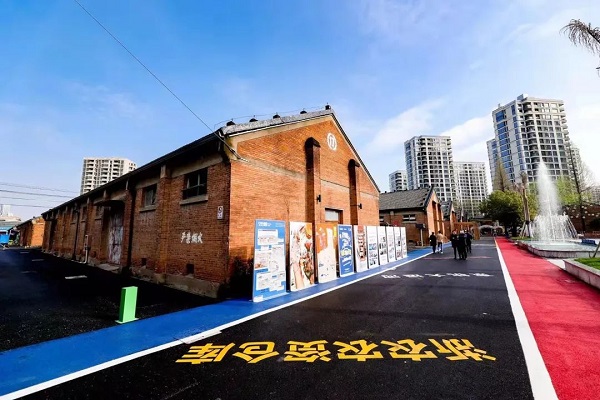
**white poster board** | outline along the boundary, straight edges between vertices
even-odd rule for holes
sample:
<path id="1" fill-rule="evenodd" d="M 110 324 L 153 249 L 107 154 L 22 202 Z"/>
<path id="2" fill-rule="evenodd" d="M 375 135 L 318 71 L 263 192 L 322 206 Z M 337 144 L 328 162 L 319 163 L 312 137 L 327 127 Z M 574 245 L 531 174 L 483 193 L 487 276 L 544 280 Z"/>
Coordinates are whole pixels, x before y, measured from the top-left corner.
<path id="1" fill-rule="evenodd" d="M 379 261 L 379 265 L 384 265 L 388 263 L 388 250 L 387 241 L 386 226 L 377 226 L 378 251 Z"/>
<path id="2" fill-rule="evenodd" d="M 367 234 L 368 258 L 368 268 L 373 268 L 379 266 L 378 249 L 378 243 L 377 226 L 366 226 Z"/>

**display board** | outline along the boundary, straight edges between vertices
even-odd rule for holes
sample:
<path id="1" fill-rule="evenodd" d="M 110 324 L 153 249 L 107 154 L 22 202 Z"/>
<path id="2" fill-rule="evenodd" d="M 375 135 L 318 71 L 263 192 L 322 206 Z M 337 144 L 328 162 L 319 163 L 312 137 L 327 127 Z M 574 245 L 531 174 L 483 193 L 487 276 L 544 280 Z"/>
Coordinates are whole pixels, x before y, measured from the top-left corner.
<path id="1" fill-rule="evenodd" d="M 317 281 L 320 283 L 331 281 L 337 278 L 337 234 L 338 224 L 333 222 L 326 223 L 321 223 L 316 225 L 315 243 L 317 267 Z"/>
<path id="2" fill-rule="evenodd" d="M 407 240 L 406 229 L 405 227 L 400 227 L 401 232 L 402 248 L 402 257 L 405 258 L 408 256 Z"/>
<path id="3" fill-rule="evenodd" d="M 388 262 L 396 261 L 395 241 L 394 235 L 394 231 L 392 226 L 386 226 L 386 235 L 388 247 Z"/>
<path id="4" fill-rule="evenodd" d="M 368 269 L 367 242 L 367 238 L 366 227 L 363 225 L 353 225 L 354 235 L 354 242 L 355 264 L 355 269 L 358 273 L 364 271 Z"/>
<path id="5" fill-rule="evenodd" d="M 379 265 L 384 265 L 388 263 L 388 250 L 387 241 L 386 226 L 378 226 L 377 229 L 378 249 Z"/>
<path id="6" fill-rule="evenodd" d="M 353 230 L 351 225 L 340 225 L 338 227 L 338 241 L 339 275 L 340 277 L 349 275 L 354 273 Z"/>
<path id="7" fill-rule="evenodd" d="M 286 292 L 286 283 L 287 279 L 286 272 L 285 233 L 285 222 L 274 220 L 255 220 L 255 229 L 254 261 L 253 280 L 253 290 L 252 295 L 253 301 L 261 301 L 287 293 Z"/>
<path id="8" fill-rule="evenodd" d="M 399 260 L 403 258 L 402 251 L 401 228 L 397 226 L 393 228 L 394 232 L 395 249 L 396 253 L 396 260 Z"/>
<path id="9" fill-rule="evenodd" d="M 379 266 L 378 249 L 378 232 L 376 226 L 366 226 L 367 237 L 368 259 L 368 268 L 373 268 Z"/>
<path id="10" fill-rule="evenodd" d="M 312 223 L 306 222 L 290 222 L 290 263 L 289 267 L 290 289 L 292 291 L 302 290 L 315 284 L 315 274 L 314 253 L 313 240 Z"/>

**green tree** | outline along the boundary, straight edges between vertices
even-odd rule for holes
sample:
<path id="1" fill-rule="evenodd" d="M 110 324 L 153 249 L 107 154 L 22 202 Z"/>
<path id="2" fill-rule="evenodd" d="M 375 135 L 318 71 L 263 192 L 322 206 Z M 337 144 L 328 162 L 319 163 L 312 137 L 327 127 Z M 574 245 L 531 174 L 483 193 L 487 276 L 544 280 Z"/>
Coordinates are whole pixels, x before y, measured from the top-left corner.
<path id="1" fill-rule="evenodd" d="M 561 32 L 566 34 L 570 41 L 576 46 L 581 46 L 589 50 L 592 54 L 600 56 L 600 27 L 593 27 L 589 23 L 587 24 L 577 19 L 572 19 L 568 24 L 561 29 Z M 600 73 L 600 66 L 596 68 Z"/>
<path id="2" fill-rule="evenodd" d="M 493 184 L 493 189 L 503 191 L 510 190 L 514 187 L 511 183 L 507 173 L 499 157 L 496 161 L 495 170 L 495 174 Z"/>
<path id="3" fill-rule="evenodd" d="M 523 204 L 521 194 L 515 191 L 509 190 L 504 191 L 500 190 L 496 190 L 489 195 L 482 203 L 479 210 L 487 217 L 498 221 L 508 229 L 517 227 L 523 222 Z"/>

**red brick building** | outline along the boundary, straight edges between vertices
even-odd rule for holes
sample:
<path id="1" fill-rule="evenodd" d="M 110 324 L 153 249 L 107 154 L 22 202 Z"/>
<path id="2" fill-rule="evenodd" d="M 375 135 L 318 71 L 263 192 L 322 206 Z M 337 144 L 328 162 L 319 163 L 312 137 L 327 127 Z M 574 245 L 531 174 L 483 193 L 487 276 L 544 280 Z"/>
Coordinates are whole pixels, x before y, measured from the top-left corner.
<path id="1" fill-rule="evenodd" d="M 36 217 L 21 223 L 12 229 L 18 231 L 18 245 L 22 247 L 41 247 L 43 242 L 45 221 L 42 217 Z"/>
<path id="2" fill-rule="evenodd" d="M 346 224 L 378 225 L 379 190 L 330 108 L 323 111 L 305 112 L 297 115 L 239 124 L 229 123 L 215 132 L 155 160 L 105 185 L 65 203 L 43 214 L 47 222 L 43 249 L 61 256 L 96 264 L 107 263 L 127 268 L 136 275 L 185 290 L 214 297 L 230 286 L 232 278 L 247 277 L 252 268 L 255 219 L 268 219 L 317 223 L 334 220 Z"/>
<path id="3" fill-rule="evenodd" d="M 427 244 L 429 236 L 434 230 L 437 234 L 438 230 L 447 235 L 446 229 L 444 225 L 444 215 L 442 210 L 441 203 L 432 187 L 401 191 L 380 194 L 380 204 L 379 208 L 380 224 L 385 225 L 398 226 L 402 226 L 406 228 L 407 238 L 408 242 L 418 245 Z"/>

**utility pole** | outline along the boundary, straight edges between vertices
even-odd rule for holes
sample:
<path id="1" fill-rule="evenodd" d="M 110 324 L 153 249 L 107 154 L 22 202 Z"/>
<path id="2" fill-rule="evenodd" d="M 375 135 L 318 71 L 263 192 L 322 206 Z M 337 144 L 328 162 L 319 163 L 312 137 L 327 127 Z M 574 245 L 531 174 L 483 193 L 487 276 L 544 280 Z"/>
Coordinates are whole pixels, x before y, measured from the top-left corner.
<path id="1" fill-rule="evenodd" d="M 571 161 L 573 168 L 574 177 L 578 199 L 579 212 L 581 221 L 582 229 L 583 233 L 585 234 L 586 229 L 584 212 L 583 208 L 583 204 L 581 191 L 579 179 L 579 172 L 576 165 L 574 161 L 572 149 L 571 144 L 569 144 L 569 152 Z"/>

